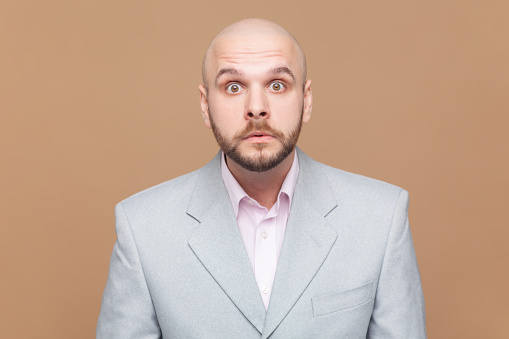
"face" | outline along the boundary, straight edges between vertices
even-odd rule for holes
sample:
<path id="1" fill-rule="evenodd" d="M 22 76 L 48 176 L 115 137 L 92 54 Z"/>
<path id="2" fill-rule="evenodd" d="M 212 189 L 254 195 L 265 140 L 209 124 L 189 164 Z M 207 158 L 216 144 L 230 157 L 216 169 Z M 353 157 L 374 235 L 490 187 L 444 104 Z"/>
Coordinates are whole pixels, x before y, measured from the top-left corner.
<path id="1" fill-rule="evenodd" d="M 219 145 L 228 158 L 249 171 L 263 172 L 272 169 L 281 163 L 294 149 L 300 133 L 302 123 L 308 122 L 311 114 L 312 95 L 309 81 L 305 82 L 301 61 L 295 45 L 288 37 L 274 36 L 264 36 L 263 38 L 257 37 L 244 38 L 224 37 L 215 42 L 208 64 L 206 77 L 208 88 L 200 87 L 202 112 L 206 126 L 212 129 Z"/>

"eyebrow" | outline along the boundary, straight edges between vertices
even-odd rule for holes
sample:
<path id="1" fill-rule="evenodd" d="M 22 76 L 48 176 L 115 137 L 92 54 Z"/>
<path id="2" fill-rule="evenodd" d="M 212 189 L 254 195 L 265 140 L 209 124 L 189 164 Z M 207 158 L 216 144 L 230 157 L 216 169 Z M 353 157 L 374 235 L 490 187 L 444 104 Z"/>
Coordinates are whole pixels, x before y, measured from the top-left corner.
<path id="1" fill-rule="evenodd" d="M 293 73 L 288 67 L 284 66 L 280 67 L 272 68 L 268 71 L 268 74 L 285 74 L 289 75 L 295 82 L 295 77 Z"/>
<path id="2" fill-rule="evenodd" d="M 277 67 L 269 69 L 267 73 L 268 74 L 274 75 L 281 74 L 285 74 L 289 75 L 292 79 L 294 81 L 295 81 L 295 77 L 293 73 L 289 68 L 285 66 L 280 66 L 282 67 Z M 237 75 L 238 76 L 243 76 L 244 74 L 243 72 L 234 68 L 223 68 L 218 71 L 218 72 L 215 78 L 216 85 L 218 82 L 220 77 L 225 74 Z"/>
<path id="3" fill-rule="evenodd" d="M 218 71 L 218 72 L 215 79 L 216 84 L 217 84 L 220 77 L 225 74 L 230 74 L 240 76 L 242 76 L 244 73 L 236 69 L 232 68 L 223 68 Z"/>

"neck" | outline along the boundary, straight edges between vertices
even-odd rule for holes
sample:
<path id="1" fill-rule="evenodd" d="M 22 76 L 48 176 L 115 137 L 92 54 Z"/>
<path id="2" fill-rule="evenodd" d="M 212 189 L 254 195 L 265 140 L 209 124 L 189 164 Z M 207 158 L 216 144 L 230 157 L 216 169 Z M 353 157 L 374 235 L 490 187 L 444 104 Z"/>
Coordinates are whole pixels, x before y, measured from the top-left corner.
<path id="1" fill-rule="evenodd" d="M 249 196 L 257 201 L 260 205 L 265 207 L 269 210 L 274 205 L 277 200 L 280 189 L 293 163 L 295 155 L 295 149 L 290 155 L 274 168 L 268 171 L 262 172 L 254 172 L 245 169 L 236 163 L 227 156 L 226 158 L 228 167 L 230 171 L 239 184 Z"/>

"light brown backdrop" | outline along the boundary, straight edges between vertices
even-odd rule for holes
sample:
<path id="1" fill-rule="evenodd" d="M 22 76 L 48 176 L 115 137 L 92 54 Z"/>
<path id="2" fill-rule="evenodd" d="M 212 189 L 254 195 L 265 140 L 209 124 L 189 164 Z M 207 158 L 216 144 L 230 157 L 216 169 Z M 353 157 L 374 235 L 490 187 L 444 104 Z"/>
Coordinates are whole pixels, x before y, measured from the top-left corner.
<path id="1" fill-rule="evenodd" d="M 198 101 L 201 56 L 213 35 L 228 24 L 245 17 L 261 17 L 274 20 L 293 32 L 307 53 L 315 100 L 312 120 L 304 129 L 299 146 L 314 158 L 330 165 L 387 181 L 408 189 L 411 198 L 410 219 L 424 287 L 429 338 L 509 338 L 508 208 L 509 46 L 509 7 L 506 1 L 281 1 L 240 2 L 236 1 L 2 1 L 0 7 L 0 143 L 1 147 L 0 188 L 0 289 L 1 293 L 0 336 L 4 338 L 93 338 L 115 233 L 113 210 L 115 203 L 140 190 L 198 168 L 212 158 L 218 148 L 210 132 L 202 124 Z"/>

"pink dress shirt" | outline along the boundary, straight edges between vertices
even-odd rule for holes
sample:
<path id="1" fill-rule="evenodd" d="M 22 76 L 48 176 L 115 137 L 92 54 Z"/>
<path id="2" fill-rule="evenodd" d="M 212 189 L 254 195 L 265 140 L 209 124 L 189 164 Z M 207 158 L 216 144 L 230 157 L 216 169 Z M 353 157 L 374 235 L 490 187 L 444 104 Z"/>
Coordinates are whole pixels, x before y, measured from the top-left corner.
<path id="1" fill-rule="evenodd" d="M 268 308 L 270 297 L 278 260 L 284 236 L 292 199 L 299 171 L 297 154 L 294 150 L 294 161 L 282 185 L 276 202 L 269 211 L 255 200 L 248 196 L 230 172 L 226 164 L 224 154 L 221 159 L 221 166 L 222 176 L 236 216 L 237 222 L 256 280 L 265 308 Z"/>

